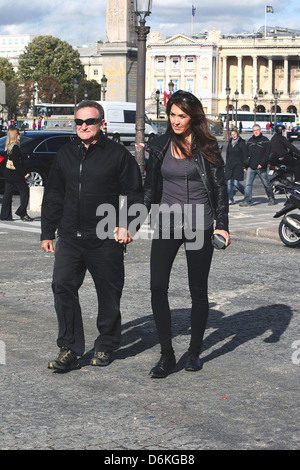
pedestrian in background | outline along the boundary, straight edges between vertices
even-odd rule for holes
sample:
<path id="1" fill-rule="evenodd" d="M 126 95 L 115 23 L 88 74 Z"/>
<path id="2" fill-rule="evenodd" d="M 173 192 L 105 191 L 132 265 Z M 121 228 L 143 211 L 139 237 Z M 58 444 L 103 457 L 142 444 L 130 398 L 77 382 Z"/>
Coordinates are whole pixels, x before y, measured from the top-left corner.
<path id="1" fill-rule="evenodd" d="M 29 200 L 29 188 L 26 180 L 29 176 L 23 165 L 23 158 L 20 149 L 20 134 L 19 130 L 15 128 L 12 128 L 8 130 L 5 147 L 6 157 L 6 166 L 4 170 L 5 186 L 4 193 L 2 201 L 1 216 L 0 215 L 1 220 L 13 220 L 12 213 L 12 202 L 14 190 L 18 189 L 20 196 L 20 205 L 14 214 L 18 215 L 23 221 L 30 221 L 34 220 L 27 214 L 27 208 Z"/>
<path id="2" fill-rule="evenodd" d="M 151 273 L 151 296 L 152 308 L 161 348 L 161 356 L 157 364 L 150 370 L 151 378 L 164 378 L 174 369 L 176 362 L 172 341 L 171 313 L 168 298 L 168 290 L 171 268 L 180 247 L 184 245 L 187 259 L 189 288 L 192 300 L 191 317 L 191 335 L 185 369 L 189 371 L 198 371 L 201 367 L 199 356 L 209 311 L 207 291 L 207 283 L 213 251 L 211 239 L 213 233 L 221 234 L 225 238 L 226 246 L 230 243 L 228 228 L 228 202 L 223 163 L 216 140 L 210 133 L 207 120 L 201 103 L 193 94 L 180 90 L 171 95 L 167 104 L 167 113 L 168 117 L 167 132 L 149 144 L 149 160 L 144 188 L 144 202 L 149 212 L 152 204 L 170 207 L 174 205 L 179 206 L 183 215 L 185 204 L 191 205 L 194 210 L 198 204 L 204 206 L 204 220 L 201 228 L 204 240 L 201 248 L 189 249 L 183 227 L 176 236 L 171 232 L 168 238 L 161 235 L 152 239 L 150 267 Z M 214 218 L 216 218 L 216 224 L 214 230 Z"/>
<path id="3" fill-rule="evenodd" d="M 247 161 L 247 151 L 246 144 L 245 140 L 241 138 L 238 134 L 237 129 L 233 129 L 230 134 L 231 134 L 226 151 L 225 178 L 227 181 L 227 188 L 229 201 L 229 205 L 234 203 L 234 187 L 238 190 L 244 195 L 244 187 L 239 181 L 243 181 L 244 175 L 244 169 L 246 165 Z"/>
<path id="4" fill-rule="evenodd" d="M 122 145 L 115 142 L 103 135 L 104 111 L 101 105 L 94 101 L 86 100 L 77 105 L 75 123 L 78 138 L 60 148 L 50 170 L 42 205 L 41 226 L 41 246 L 46 253 L 54 251 L 53 241 L 58 228 L 58 240 L 55 247 L 55 258 L 52 285 L 58 322 L 58 332 L 57 345 L 61 349 L 56 359 L 49 362 L 48 367 L 55 370 L 66 371 L 79 368 L 78 357 L 83 355 L 85 350 L 85 340 L 81 309 L 78 293 L 88 269 L 93 279 L 98 299 L 98 312 L 97 321 L 98 335 L 94 344 L 94 355 L 90 363 L 94 366 L 108 366 L 112 360 L 112 352 L 118 348 L 121 338 L 121 322 L 120 303 L 124 281 L 124 245 L 130 242 L 131 238 L 127 228 L 130 221 L 128 217 L 127 226 L 117 227 L 117 221 L 113 219 L 114 226 L 108 224 L 111 232 L 104 234 L 96 231 L 98 225 L 105 217 L 105 210 L 101 216 L 101 206 L 113 208 L 117 217 L 119 213 L 119 199 L 121 195 L 127 196 L 128 211 L 133 204 L 143 202 L 142 182 L 139 167 L 130 152 Z"/>
<path id="5" fill-rule="evenodd" d="M 247 141 L 247 146 L 248 157 L 246 179 L 245 184 L 244 201 L 239 204 L 242 207 L 247 207 L 252 205 L 252 191 L 254 179 L 258 175 L 261 181 L 262 182 L 268 198 L 268 205 L 274 205 L 275 201 L 274 194 L 267 173 L 267 166 L 269 161 L 270 149 L 270 140 L 262 134 L 261 128 L 257 123 L 252 127 L 253 133 L 252 137 Z"/>
<path id="6" fill-rule="evenodd" d="M 283 134 L 286 129 L 281 125 L 276 125 L 274 134 L 271 139 L 270 150 L 270 163 L 273 165 L 285 165 L 292 169 L 295 175 L 295 183 L 300 185 L 300 153 L 299 149 L 290 142 L 287 139 Z"/>

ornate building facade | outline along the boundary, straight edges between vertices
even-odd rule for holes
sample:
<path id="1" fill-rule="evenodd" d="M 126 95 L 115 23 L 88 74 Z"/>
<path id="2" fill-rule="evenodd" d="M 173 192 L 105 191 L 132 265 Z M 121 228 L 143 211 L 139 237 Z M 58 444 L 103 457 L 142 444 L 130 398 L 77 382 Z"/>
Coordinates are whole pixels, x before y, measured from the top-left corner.
<path id="1" fill-rule="evenodd" d="M 220 31 L 213 30 L 201 35 L 190 37 L 180 34 L 162 41 L 159 32 L 151 32 L 147 45 L 147 81 L 146 86 L 148 98 L 157 88 L 161 92 L 168 92 L 168 85 L 170 78 L 175 85 L 174 89 L 184 89 L 190 91 L 200 98 L 208 115 L 215 115 L 226 109 L 227 99 L 226 87 L 231 88 L 230 99 L 238 97 L 238 109 L 253 110 L 254 106 L 254 98 L 257 97 L 257 110 L 268 113 L 274 106 L 274 90 L 279 91 L 278 111 L 300 113 L 300 62 L 299 58 L 300 44 L 300 32 L 281 28 L 276 28 L 265 35 L 259 32 L 254 34 L 228 35 L 222 35 Z"/>
<path id="2" fill-rule="evenodd" d="M 170 38 L 162 40 L 159 32 L 154 32 L 150 34 L 147 44 L 146 83 L 146 98 L 149 98 L 157 89 L 163 95 L 169 92 L 169 83 L 172 79 L 174 86 L 174 90 L 183 89 L 200 96 L 206 112 L 210 114 L 216 114 L 218 105 L 218 50 L 217 45 L 209 41 L 203 41 L 189 37 L 183 34 L 178 34 Z"/>
<path id="3" fill-rule="evenodd" d="M 270 112 L 274 106 L 274 90 L 279 91 L 278 111 L 300 113 L 300 31 L 294 31 L 283 28 L 268 28 L 267 35 L 259 31 L 252 34 L 223 35 L 220 31 L 212 30 L 201 34 L 190 36 L 183 34 L 178 34 L 163 40 L 159 32 L 153 31 L 149 34 L 147 42 L 146 75 L 146 109 L 151 115 L 156 115 L 156 90 L 160 91 L 163 112 L 163 97 L 169 93 L 169 84 L 172 79 L 174 90 L 181 89 L 190 91 L 200 98 L 207 114 L 213 116 L 226 109 L 227 101 L 226 89 L 230 88 L 230 99 L 238 97 L 238 109 L 253 110 L 255 97 L 257 96 L 257 111 Z M 103 73 L 108 78 L 106 100 L 136 101 L 136 76 L 137 42 L 135 27 L 137 19 L 134 13 L 133 0 L 107 0 L 106 37 L 104 42 L 98 41 L 90 48 L 78 48 L 88 79 L 96 79 L 100 84 Z M 16 71 L 18 64 L 18 56 L 34 36 L 26 35 L 24 37 L 0 36 L 0 56 L 9 58 Z"/>

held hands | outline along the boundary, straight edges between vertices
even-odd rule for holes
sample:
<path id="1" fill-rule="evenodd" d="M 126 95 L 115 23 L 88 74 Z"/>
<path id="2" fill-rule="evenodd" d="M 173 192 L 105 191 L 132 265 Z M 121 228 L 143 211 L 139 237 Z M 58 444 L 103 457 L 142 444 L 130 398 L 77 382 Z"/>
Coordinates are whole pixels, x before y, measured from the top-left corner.
<path id="1" fill-rule="evenodd" d="M 121 244 L 127 244 L 131 242 L 132 240 L 128 230 L 125 228 L 120 227 L 116 227 L 114 231 L 114 237 L 116 241 L 117 242 Z M 47 253 L 54 252 L 53 240 L 42 240 L 41 244 L 41 248 Z"/>
<path id="2" fill-rule="evenodd" d="M 116 227 L 114 231 L 114 237 L 116 242 L 123 244 L 128 244 L 133 241 L 132 240 L 132 239 L 129 232 L 126 228 L 120 227 Z"/>

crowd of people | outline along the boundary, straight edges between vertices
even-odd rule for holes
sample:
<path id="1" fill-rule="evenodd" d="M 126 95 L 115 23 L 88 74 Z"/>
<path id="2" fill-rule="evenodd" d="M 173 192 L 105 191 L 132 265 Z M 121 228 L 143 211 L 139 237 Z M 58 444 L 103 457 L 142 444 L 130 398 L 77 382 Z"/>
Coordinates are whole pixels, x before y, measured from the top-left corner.
<path id="1" fill-rule="evenodd" d="M 269 205 L 275 205 L 275 200 L 274 193 L 268 177 L 268 167 L 270 164 L 275 165 L 286 165 L 294 173 L 295 179 L 295 184 L 300 184 L 300 153 L 299 149 L 289 142 L 284 134 L 286 130 L 285 126 L 277 124 L 274 129 L 274 133 L 271 140 L 262 134 L 262 130 L 260 124 L 254 124 L 252 128 L 252 135 L 246 142 L 239 134 L 236 128 L 232 129 L 226 152 L 225 177 L 227 181 L 229 204 L 234 204 L 234 191 L 240 191 L 244 196 L 244 200 L 238 204 L 242 207 L 247 207 L 252 205 L 252 190 L 254 181 L 257 175 L 260 179 L 267 195 Z"/>
<path id="2" fill-rule="evenodd" d="M 287 158 L 291 146 L 283 135 L 283 128 L 277 125 L 271 141 L 263 135 L 258 124 L 253 125 L 253 134 L 246 143 L 235 127 L 231 131 L 224 164 L 216 138 L 210 133 L 208 121 L 200 101 L 191 93 L 180 90 L 171 95 L 166 108 L 168 119 L 166 133 L 152 140 L 148 145 L 149 159 L 144 185 L 137 163 L 126 147 L 107 138 L 102 131 L 105 120 L 102 106 L 95 101 L 85 100 L 77 105 L 75 119 L 77 139 L 63 146 L 58 152 L 52 164 L 44 194 L 41 216 L 41 247 L 47 253 L 55 252 L 52 287 L 58 324 L 57 345 L 59 349 L 58 356 L 47 364 L 51 370 L 68 371 L 80 368 L 78 358 L 85 353 L 85 339 L 79 293 L 87 271 L 91 274 L 96 289 L 98 302 L 97 332 L 91 366 L 109 366 L 121 341 L 121 320 L 120 305 L 124 282 L 124 249 L 133 239 L 131 224 L 134 220 L 131 210 L 135 207 L 145 208 L 146 219 L 150 215 L 155 235 L 151 242 L 150 267 L 150 291 L 152 311 L 160 347 L 160 358 L 150 370 L 151 378 L 164 378 L 172 372 L 176 365 L 176 357 L 172 342 L 172 318 L 168 296 L 172 266 L 181 246 L 185 250 L 188 274 L 188 286 L 191 298 L 190 339 L 187 348 L 185 371 L 197 372 L 201 369 L 200 353 L 209 313 L 208 280 L 216 236 L 224 249 L 230 245 L 229 220 L 229 205 L 234 203 L 234 189 L 245 195 L 239 206 L 246 207 L 252 204 L 252 185 L 257 174 L 262 182 L 268 198 L 268 204 L 275 204 L 274 194 L 267 175 L 267 167 L 271 154 L 281 162 Z M 30 220 L 26 210 L 28 199 L 27 174 L 22 164 L 22 157 L 19 146 L 20 136 L 18 129 L 9 129 L 7 137 L 6 151 L 7 155 L 5 174 L 6 183 L 1 212 L 1 220 L 12 220 L 12 194 L 15 186 L 20 190 L 21 204 L 16 212 L 22 220 Z M 126 198 L 125 210 L 119 207 L 120 195 Z M 108 206 L 113 209 L 114 218 L 107 219 Z M 295 165 L 295 173 L 299 179 L 299 166 Z"/>

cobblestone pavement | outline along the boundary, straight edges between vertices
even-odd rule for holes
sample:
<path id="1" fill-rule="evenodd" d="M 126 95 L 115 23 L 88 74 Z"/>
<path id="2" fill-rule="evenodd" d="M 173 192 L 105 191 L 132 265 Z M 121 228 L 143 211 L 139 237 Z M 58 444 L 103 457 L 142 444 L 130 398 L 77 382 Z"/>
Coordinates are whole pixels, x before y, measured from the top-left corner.
<path id="1" fill-rule="evenodd" d="M 56 341 L 57 325 L 51 290 L 53 255 L 43 253 L 39 247 L 38 223 L 9 222 L 0 225 L 1 261 L 0 307 L 1 311 L 0 344 L 1 348 L 0 383 L 1 409 L 0 450 L 35 449 L 99 449 L 108 453 L 119 450 L 133 450 L 192 452 L 196 450 L 261 449 L 266 450 L 299 448 L 299 346 L 299 250 L 289 249 L 275 239 L 247 238 L 236 233 L 228 250 L 215 253 L 210 276 L 210 314 L 202 353 L 203 369 L 196 373 L 185 372 L 184 367 L 189 335 L 189 295 L 187 288 L 185 254 L 180 252 L 173 267 L 170 288 L 174 340 L 177 362 L 176 372 L 162 380 L 151 379 L 147 373 L 158 359 L 160 351 L 151 312 L 149 286 L 149 261 L 150 241 L 137 239 L 129 246 L 126 258 L 126 281 L 122 302 L 123 331 L 122 344 L 109 367 L 103 368 L 90 367 L 88 363 L 96 332 L 96 299 L 92 281 L 88 274 L 80 292 L 88 351 L 81 360 L 82 369 L 66 374 L 57 374 L 47 369 L 47 362 L 57 355 Z"/>
<path id="2" fill-rule="evenodd" d="M 125 259 L 126 279 L 122 300 L 122 343 L 111 365 L 105 368 L 89 367 L 89 361 L 96 333 L 96 296 L 91 278 L 88 274 L 80 291 L 87 346 L 86 354 L 81 360 L 82 369 L 66 374 L 57 374 L 47 369 L 47 362 L 57 355 L 56 339 L 57 325 L 51 289 L 53 255 L 43 253 L 39 246 L 39 214 L 30 214 L 36 218 L 34 223 L 15 222 L 0 222 L 1 263 L 0 268 L 0 397 L 0 450 L 45 449 L 98 449 L 111 456 L 119 450 L 167 453 L 171 450 L 183 453 L 198 450 L 295 450 L 299 448 L 299 365 L 300 361 L 299 294 L 299 249 L 288 249 L 278 240 L 278 221 L 272 217 L 282 205 L 285 197 L 277 195 L 277 206 L 268 206 L 259 181 L 254 187 L 254 205 L 249 208 L 238 207 L 242 197 L 236 194 L 236 204 L 230 207 L 230 227 L 233 244 L 224 252 L 214 252 L 209 285 L 210 313 L 202 353 L 203 369 L 196 373 L 185 372 L 184 368 L 189 335 L 189 312 L 190 304 L 184 251 L 180 251 L 173 268 L 170 285 L 174 343 L 177 361 L 176 372 L 162 380 L 152 380 L 147 373 L 159 358 L 160 350 L 151 311 L 149 285 L 149 263 L 150 241 L 138 239 L 130 245 Z"/>

